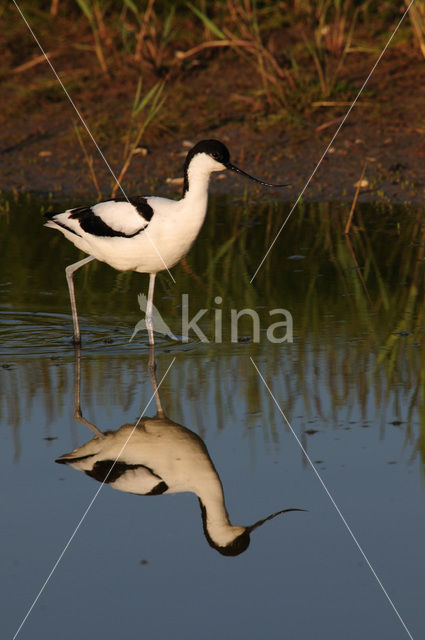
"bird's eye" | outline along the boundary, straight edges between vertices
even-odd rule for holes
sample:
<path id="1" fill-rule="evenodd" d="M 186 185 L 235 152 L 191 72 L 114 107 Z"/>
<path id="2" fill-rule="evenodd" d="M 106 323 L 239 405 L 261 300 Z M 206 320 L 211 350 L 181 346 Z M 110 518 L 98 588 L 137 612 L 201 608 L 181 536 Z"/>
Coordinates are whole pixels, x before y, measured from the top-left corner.
<path id="1" fill-rule="evenodd" d="M 213 156 L 214 159 L 219 159 L 219 153 L 217 152 L 213 152 L 212 156 Z"/>

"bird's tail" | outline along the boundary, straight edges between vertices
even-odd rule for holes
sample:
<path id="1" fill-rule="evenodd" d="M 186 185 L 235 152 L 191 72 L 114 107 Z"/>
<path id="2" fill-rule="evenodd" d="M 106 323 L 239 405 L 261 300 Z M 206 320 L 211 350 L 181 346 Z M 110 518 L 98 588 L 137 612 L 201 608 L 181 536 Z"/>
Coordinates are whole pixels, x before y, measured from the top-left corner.
<path id="1" fill-rule="evenodd" d="M 100 452 L 104 442 L 103 439 L 95 438 L 75 449 L 69 453 L 65 453 L 54 461 L 60 464 L 67 464 L 75 468 L 83 471 L 92 468 L 93 464 L 93 458 Z"/>

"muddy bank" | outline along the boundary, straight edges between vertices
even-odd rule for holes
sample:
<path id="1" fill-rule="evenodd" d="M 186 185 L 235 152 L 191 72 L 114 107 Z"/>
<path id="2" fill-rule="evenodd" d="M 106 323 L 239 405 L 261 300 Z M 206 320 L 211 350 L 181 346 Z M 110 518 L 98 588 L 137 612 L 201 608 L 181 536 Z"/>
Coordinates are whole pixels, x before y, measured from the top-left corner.
<path id="1" fill-rule="evenodd" d="M 210 60 L 196 71 L 170 80 L 167 86 L 167 98 L 161 113 L 160 123 L 147 131 L 140 145 L 147 151 L 135 155 L 122 184 L 129 195 L 154 193 L 178 197 L 181 187 L 172 180 L 181 177 L 184 157 L 189 144 L 208 137 L 221 138 L 229 147 L 233 161 L 249 172 L 266 180 L 290 183 L 290 188 L 272 192 L 249 185 L 251 197 L 273 197 L 294 201 L 306 184 L 376 58 L 365 55 L 352 64 L 350 89 L 344 93 L 344 100 L 318 103 L 292 123 L 283 117 L 262 119 L 253 112 L 254 107 L 249 100 L 242 100 L 250 85 L 249 68 L 226 66 L 226 56 L 222 55 Z M 388 51 L 325 157 L 304 195 L 306 199 L 352 201 L 364 164 L 368 162 L 359 201 L 372 201 L 425 203 L 425 84 L 418 82 L 425 69 L 425 63 L 417 52 L 406 46 Z M 97 200 L 96 189 L 74 127 L 77 117 L 62 91 L 56 92 L 54 100 L 48 100 L 38 86 L 41 82 L 52 81 L 51 72 L 44 63 L 20 73 L 7 75 L 0 114 L 0 190 L 14 189 L 39 192 L 78 202 Z M 107 79 L 96 77 L 96 90 L 70 91 L 110 164 L 118 174 L 122 164 L 123 137 L 126 131 L 129 107 L 135 86 L 133 73 L 126 77 Z M 103 199 L 110 196 L 113 180 L 99 154 L 87 138 L 86 144 Z M 247 184 L 234 175 L 213 176 L 213 191 L 242 195 Z M 37 88 L 39 99 L 23 101 L 21 95 L 23 82 Z M 55 63 L 60 72 L 62 60 Z"/>
<path id="2" fill-rule="evenodd" d="M 286 189 L 272 190 L 249 185 L 251 195 L 268 193 L 281 200 L 291 200 L 297 198 L 324 153 L 332 134 L 303 136 L 278 130 L 258 133 L 242 125 L 234 125 L 212 130 L 200 130 L 196 136 L 185 138 L 178 136 L 150 145 L 146 157 L 135 157 L 122 186 L 130 194 L 143 194 L 158 193 L 177 197 L 180 192 L 183 161 L 189 144 L 205 137 L 213 137 L 223 140 L 229 147 L 234 161 L 246 170 L 266 180 L 290 183 Z M 354 114 L 350 122 L 346 124 L 324 158 L 304 194 L 304 199 L 323 200 L 352 200 L 366 159 L 367 165 L 359 201 L 425 202 L 425 142 L 413 132 L 407 134 L 393 124 L 377 129 Z M 81 150 L 66 143 L 62 144 L 56 128 L 47 126 L 24 135 L 19 144 L 3 151 L 0 157 L 0 189 L 7 191 L 14 189 L 53 194 L 55 198 L 96 199 L 97 195 Z M 212 188 L 219 193 L 242 194 L 246 186 L 245 181 L 228 173 L 212 176 Z M 94 158 L 94 166 L 103 198 L 109 197 L 114 180 L 101 158 Z M 102 147 L 108 161 L 117 172 L 120 167 L 117 148 Z"/>

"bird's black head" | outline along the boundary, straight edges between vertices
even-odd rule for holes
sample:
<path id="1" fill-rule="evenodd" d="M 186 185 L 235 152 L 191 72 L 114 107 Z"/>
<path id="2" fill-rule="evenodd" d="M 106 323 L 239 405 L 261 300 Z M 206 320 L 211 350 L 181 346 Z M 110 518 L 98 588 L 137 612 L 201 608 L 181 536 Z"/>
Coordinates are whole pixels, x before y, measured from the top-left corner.
<path id="1" fill-rule="evenodd" d="M 227 168 L 230 163 L 230 155 L 226 146 L 218 140 L 213 139 L 203 140 L 197 143 L 187 154 L 184 167 L 184 183 L 183 196 L 189 188 L 188 179 L 188 169 L 191 162 L 196 155 L 200 154 L 204 154 L 208 155 L 223 166 L 223 168 Z"/>
<path id="2" fill-rule="evenodd" d="M 236 556 L 246 551 L 250 543 L 250 535 L 246 530 L 230 543 L 226 546 L 210 545 L 214 548 L 220 553 L 225 556 Z"/>
<path id="3" fill-rule="evenodd" d="M 249 531 L 246 529 L 239 535 L 226 545 L 224 546 L 217 544 L 211 537 L 207 525 L 207 514 L 206 509 L 200 499 L 199 502 L 201 510 L 203 529 L 206 540 L 210 546 L 224 556 L 235 556 L 245 552 L 250 543 L 250 538 Z"/>
<path id="4" fill-rule="evenodd" d="M 221 142 L 212 138 L 207 140 L 203 140 L 196 144 L 193 148 L 189 153 L 192 157 L 200 153 L 204 153 L 212 157 L 213 159 L 222 164 L 226 167 L 230 160 L 230 154 L 226 146 Z"/>
<path id="5" fill-rule="evenodd" d="M 220 165 L 222 165 L 222 167 L 216 165 L 216 168 L 212 169 L 213 171 L 225 169 L 238 173 L 253 181 L 266 186 L 279 187 L 288 186 L 283 184 L 276 184 L 265 182 L 257 178 L 252 176 L 230 162 L 230 154 L 226 146 L 220 141 L 213 139 L 199 141 L 188 153 L 185 161 L 184 172 L 184 177 L 183 198 L 189 188 L 188 175 L 188 170 L 190 163 L 195 156 L 199 154 L 204 154 L 208 155 Z"/>

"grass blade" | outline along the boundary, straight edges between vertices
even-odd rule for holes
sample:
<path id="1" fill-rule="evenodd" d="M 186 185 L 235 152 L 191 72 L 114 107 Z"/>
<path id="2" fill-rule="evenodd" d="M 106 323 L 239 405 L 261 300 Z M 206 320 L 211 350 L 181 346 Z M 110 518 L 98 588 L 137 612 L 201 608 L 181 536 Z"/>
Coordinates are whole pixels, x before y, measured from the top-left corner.
<path id="1" fill-rule="evenodd" d="M 186 2 L 187 6 L 199 17 L 209 31 L 214 34 L 217 38 L 222 39 L 226 39 L 224 32 L 219 29 L 208 17 L 208 16 L 199 9 L 193 5 L 189 2 Z"/>

